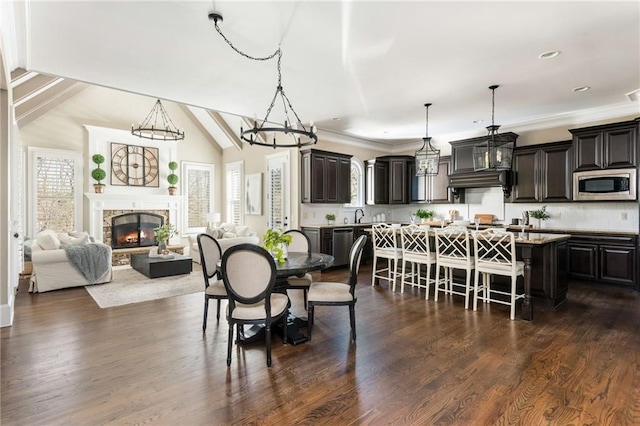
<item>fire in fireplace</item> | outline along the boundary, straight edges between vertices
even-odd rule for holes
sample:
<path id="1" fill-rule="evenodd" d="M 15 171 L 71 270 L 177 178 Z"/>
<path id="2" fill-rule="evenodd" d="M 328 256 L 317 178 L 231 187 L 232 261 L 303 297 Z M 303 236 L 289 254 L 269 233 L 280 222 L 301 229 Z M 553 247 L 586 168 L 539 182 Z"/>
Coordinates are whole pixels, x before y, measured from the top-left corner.
<path id="1" fill-rule="evenodd" d="M 111 245 L 113 249 L 122 248 L 147 247 L 155 245 L 154 229 L 164 224 L 164 217 L 153 213 L 135 212 L 133 213 L 127 213 L 112 217 L 112 230 Z"/>

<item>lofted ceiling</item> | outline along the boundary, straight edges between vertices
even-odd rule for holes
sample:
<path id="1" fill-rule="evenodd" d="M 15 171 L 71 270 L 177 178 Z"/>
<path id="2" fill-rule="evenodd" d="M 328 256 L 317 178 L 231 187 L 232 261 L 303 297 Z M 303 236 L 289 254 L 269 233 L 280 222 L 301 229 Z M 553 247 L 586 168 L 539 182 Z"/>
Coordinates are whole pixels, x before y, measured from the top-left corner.
<path id="1" fill-rule="evenodd" d="M 165 99 L 187 105 L 198 117 L 215 110 L 236 132 L 242 117 L 264 116 L 277 84 L 276 61 L 253 62 L 233 52 L 217 33 L 207 15 L 214 10 L 223 15 L 222 31 L 239 48 L 252 56 L 265 56 L 282 46 L 282 85 L 303 122 L 313 121 L 325 139 L 354 141 L 392 150 L 415 148 L 425 133 L 424 103 L 430 102 L 429 133 L 439 145 L 455 138 L 485 135 L 484 127 L 491 124 L 491 84 L 501 85 L 496 92 L 496 122 L 505 131 L 578 124 L 592 120 L 640 114 L 640 105 L 628 95 L 640 88 L 640 1 L 562 2 L 311 1 L 28 1 L 24 3 L 23 22 L 16 22 L 17 40 L 25 40 L 19 53 L 27 70 Z M 555 58 L 539 59 L 540 53 L 560 50 Z M 588 85 L 591 90 L 575 92 L 571 89 Z"/>

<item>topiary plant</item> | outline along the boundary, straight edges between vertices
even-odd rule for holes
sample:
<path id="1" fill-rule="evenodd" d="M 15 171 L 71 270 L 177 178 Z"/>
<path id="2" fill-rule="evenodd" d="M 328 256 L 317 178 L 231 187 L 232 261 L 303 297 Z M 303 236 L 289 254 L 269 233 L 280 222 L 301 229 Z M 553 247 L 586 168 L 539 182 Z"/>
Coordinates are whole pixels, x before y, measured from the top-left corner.
<path id="1" fill-rule="evenodd" d="M 174 196 L 176 189 L 175 185 L 178 183 L 179 179 L 177 175 L 173 172 L 178 168 L 178 166 L 177 162 L 173 161 L 169 163 L 169 168 L 172 172 L 167 176 L 167 180 L 170 185 L 169 189 L 169 193 Z"/>
<path id="2" fill-rule="evenodd" d="M 104 184 L 101 183 L 101 180 L 105 179 L 106 173 L 102 168 L 101 170 L 100 164 L 104 163 L 105 159 L 103 155 L 99 154 L 95 154 L 92 156 L 92 160 L 98 167 L 92 170 L 91 174 L 92 178 L 96 180 L 98 184 L 94 184 L 94 188 L 96 193 L 102 193 L 104 189 Z"/>

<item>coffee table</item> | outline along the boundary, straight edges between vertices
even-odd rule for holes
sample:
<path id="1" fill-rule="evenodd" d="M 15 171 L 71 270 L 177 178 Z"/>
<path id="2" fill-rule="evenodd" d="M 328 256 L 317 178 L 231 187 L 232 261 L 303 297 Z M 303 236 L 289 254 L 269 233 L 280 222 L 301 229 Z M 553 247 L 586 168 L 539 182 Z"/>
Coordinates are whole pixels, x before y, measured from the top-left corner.
<path id="1" fill-rule="evenodd" d="M 131 254 L 131 267 L 149 278 L 157 278 L 191 273 L 192 269 L 192 257 L 171 253 L 173 257 L 168 258 L 160 257 L 151 257 L 147 254 Z"/>

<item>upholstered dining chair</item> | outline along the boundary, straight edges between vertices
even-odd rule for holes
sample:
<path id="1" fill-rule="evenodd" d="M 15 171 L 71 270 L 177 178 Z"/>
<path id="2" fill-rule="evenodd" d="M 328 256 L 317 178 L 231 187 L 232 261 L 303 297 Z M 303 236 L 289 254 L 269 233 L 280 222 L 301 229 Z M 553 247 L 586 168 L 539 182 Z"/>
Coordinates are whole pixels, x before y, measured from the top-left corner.
<path id="1" fill-rule="evenodd" d="M 402 250 L 400 246 L 400 239 L 394 228 L 384 223 L 372 225 L 373 258 L 372 277 L 372 286 L 374 286 L 377 279 L 382 279 L 387 281 L 394 292 L 399 274 L 400 263 L 402 260 Z M 379 268 L 378 259 L 386 259 L 386 267 Z"/>
<path id="2" fill-rule="evenodd" d="M 219 322 L 222 299 L 227 299 L 227 294 L 218 269 L 218 265 L 222 256 L 222 252 L 218 243 L 214 238 L 207 234 L 198 234 L 197 239 L 205 286 L 204 297 L 204 312 L 202 329 L 206 332 L 209 303 L 209 299 L 213 299 L 217 300 L 217 306 L 216 319 Z"/>
<path id="3" fill-rule="evenodd" d="M 319 305 L 330 306 L 348 306 L 349 308 L 351 331 L 351 337 L 354 342 L 356 338 L 355 305 L 357 301 L 356 292 L 357 277 L 361 259 L 363 248 L 366 242 L 366 236 L 362 234 L 353 244 L 350 251 L 350 266 L 348 283 L 324 282 L 315 282 L 311 284 L 308 294 L 308 339 L 310 342 L 312 335 L 312 330 L 314 323 L 314 308 Z"/>
<path id="4" fill-rule="evenodd" d="M 229 337 L 228 342 L 227 365 L 231 365 L 231 356 L 234 327 L 249 324 L 265 324 L 267 366 L 271 367 L 271 327 L 274 322 L 283 319 L 284 336 L 286 336 L 287 319 L 290 303 L 288 295 L 279 293 L 273 293 L 276 277 L 276 270 L 275 261 L 271 254 L 261 247 L 253 244 L 244 243 L 228 248 L 223 255 L 221 267 L 223 280 L 229 299 L 227 310 L 227 318 L 229 325 Z M 286 344 L 286 337 L 282 342 Z"/>
<path id="5" fill-rule="evenodd" d="M 507 232 L 501 229 L 489 229 L 474 233 L 475 270 L 473 310 L 477 310 L 477 304 L 479 297 L 485 302 L 491 302 L 510 306 L 510 319 L 515 320 L 516 300 L 524 298 L 524 290 L 517 292 L 517 278 L 524 275 L 524 262 L 516 260 L 515 235 L 511 232 Z M 491 275 L 500 275 L 512 278 L 510 292 L 503 291 L 491 288 Z M 479 287 L 479 277 L 482 273 L 482 285 Z M 503 295 L 502 299 L 494 295 Z"/>
<path id="6" fill-rule="evenodd" d="M 309 237 L 299 230 L 289 230 L 284 233 L 290 235 L 292 240 L 287 249 L 290 252 L 305 252 L 309 254 L 311 253 L 311 249 Z M 287 279 L 289 289 L 299 289 L 303 291 L 305 309 L 307 306 L 307 294 L 309 287 L 313 281 L 312 277 L 308 272 L 300 276 L 292 276 Z"/>
<path id="7" fill-rule="evenodd" d="M 469 233 L 466 227 L 448 226 L 449 227 L 435 230 L 436 252 L 436 280 L 434 300 L 438 302 L 438 295 L 441 290 L 447 294 L 461 295 L 465 297 L 465 309 L 469 308 L 471 285 L 471 275 L 475 265 L 475 260 L 473 255 L 471 254 L 470 245 Z M 465 284 L 461 284 L 454 281 L 453 274 L 453 269 L 460 269 L 466 272 Z M 442 269 L 444 272 L 444 280 L 440 279 Z"/>
<path id="8" fill-rule="evenodd" d="M 430 284 L 435 281 L 431 277 L 431 266 L 436 264 L 436 255 L 431 251 L 428 228 L 412 224 L 401 229 L 402 255 L 402 278 L 401 293 L 403 293 L 405 284 L 420 288 L 424 288 L 426 291 L 425 300 L 429 299 Z M 411 264 L 411 273 L 406 272 L 407 263 Z M 422 265 L 426 266 L 426 275 L 422 276 Z"/>

